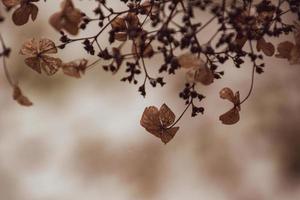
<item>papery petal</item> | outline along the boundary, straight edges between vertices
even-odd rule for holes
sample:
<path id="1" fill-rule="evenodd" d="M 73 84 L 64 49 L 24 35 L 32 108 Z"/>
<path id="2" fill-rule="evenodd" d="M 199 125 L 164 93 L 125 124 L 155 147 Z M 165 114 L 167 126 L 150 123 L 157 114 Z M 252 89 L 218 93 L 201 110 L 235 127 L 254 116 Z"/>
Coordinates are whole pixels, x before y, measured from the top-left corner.
<path id="1" fill-rule="evenodd" d="M 228 100 L 233 103 L 235 103 L 236 100 L 234 99 L 236 99 L 234 94 L 232 90 L 230 88 L 226 87 L 222 89 L 219 93 L 220 98 Z"/>
<path id="2" fill-rule="evenodd" d="M 25 96 L 23 94 L 21 90 L 18 86 L 14 86 L 13 95 L 13 99 L 17 101 L 20 105 L 25 106 L 30 106 L 34 104 Z"/>
<path id="3" fill-rule="evenodd" d="M 76 78 L 80 78 L 82 73 L 83 75 L 87 66 L 88 61 L 85 59 L 79 59 L 81 60 L 77 60 L 67 63 L 65 63 L 62 65 L 63 73 L 69 76 L 75 77 Z"/>
<path id="4" fill-rule="evenodd" d="M 63 27 L 61 21 L 62 16 L 62 12 L 56 12 L 58 13 L 54 13 L 50 18 L 49 21 L 50 25 L 56 29 L 58 31 L 60 31 L 62 28 Z"/>
<path id="5" fill-rule="evenodd" d="M 261 38 L 261 39 L 257 41 L 257 51 L 263 50 L 261 51 L 263 51 L 265 55 L 269 56 L 273 56 L 275 52 L 275 48 L 273 44 L 269 42 L 267 42 L 263 39 L 265 38 Z"/>
<path id="6" fill-rule="evenodd" d="M 39 42 L 39 51 L 43 53 L 41 54 L 52 54 L 57 53 L 57 49 L 54 42 L 52 40 L 48 39 L 44 39 L 46 38 L 42 39 Z"/>
<path id="7" fill-rule="evenodd" d="M 25 63 L 31 68 L 40 74 L 41 72 L 41 67 L 39 58 L 35 57 L 30 57 L 25 59 Z"/>
<path id="8" fill-rule="evenodd" d="M 34 38 L 31 39 L 26 41 L 25 41 L 22 46 L 19 53 L 22 55 L 30 56 L 34 56 L 38 54 L 38 40 L 37 40 Z"/>
<path id="9" fill-rule="evenodd" d="M 49 76 L 50 76 L 56 73 L 61 66 L 62 65 L 62 61 L 58 58 L 51 57 L 49 56 L 43 55 L 40 59 L 40 61 L 41 65 L 40 65 L 44 72 Z"/>
<path id="10" fill-rule="evenodd" d="M 166 128 L 174 123 L 175 119 L 175 115 L 171 109 L 165 104 L 164 104 L 160 107 L 159 114 L 159 119 L 163 127 Z"/>
<path id="11" fill-rule="evenodd" d="M 166 144 L 172 140 L 176 134 L 179 129 L 179 127 L 172 127 L 172 128 L 164 130 L 161 135 L 161 141 Z"/>
<path id="12" fill-rule="evenodd" d="M 140 121 L 141 126 L 142 126 L 149 132 L 157 137 L 161 138 L 161 133 L 162 129 L 159 118 L 159 112 L 157 108 L 153 106 L 152 106 L 145 108 L 145 109 L 143 113 L 142 117 Z"/>
<path id="13" fill-rule="evenodd" d="M 31 14 L 31 8 L 25 5 L 26 6 L 22 6 L 18 8 L 13 12 L 12 19 L 15 24 L 19 26 L 23 25 L 27 23 L 29 19 L 29 17 Z"/>
<path id="14" fill-rule="evenodd" d="M 291 53 L 292 49 L 296 46 L 291 42 L 287 41 L 284 42 L 283 42 L 279 44 L 278 44 L 277 48 L 278 52 L 278 54 L 274 55 L 279 58 L 290 59 L 291 57 Z"/>
<path id="15" fill-rule="evenodd" d="M 27 5 L 31 11 L 31 17 L 32 21 L 36 21 L 35 20 L 37 17 L 38 11 L 38 7 L 34 4 L 31 3 Z"/>
<path id="16" fill-rule="evenodd" d="M 223 124 L 230 125 L 234 124 L 238 122 L 240 118 L 238 109 L 235 107 L 233 108 L 219 117 L 219 118 L 222 122 Z"/>
<path id="17" fill-rule="evenodd" d="M 213 83 L 214 81 L 214 76 L 211 70 L 206 66 L 205 67 L 201 67 L 196 70 L 195 73 L 194 77 L 196 82 L 200 82 L 204 85 L 209 85 Z"/>
<path id="18" fill-rule="evenodd" d="M 200 58 L 199 58 L 195 55 L 191 53 L 186 53 L 181 55 L 177 58 L 179 63 L 182 68 L 189 68 L 200 67 L 204 67 L 205 65 L 204 61 Z"/>

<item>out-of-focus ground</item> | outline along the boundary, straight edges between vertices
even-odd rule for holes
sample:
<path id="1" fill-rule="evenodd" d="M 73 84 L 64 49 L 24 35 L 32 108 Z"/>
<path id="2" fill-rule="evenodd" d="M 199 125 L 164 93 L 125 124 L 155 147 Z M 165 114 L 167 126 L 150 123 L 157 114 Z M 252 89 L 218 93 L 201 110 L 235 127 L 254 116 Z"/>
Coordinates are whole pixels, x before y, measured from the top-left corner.
<path id="1" fill-rule="evenodd" d="M 232 126 L 224 126 L 218 121 L 218 116 L 229 109 L 230 104 L 218 98 L 218 91 L 225 85 L 240 91 L 242 97 L 246 95 L 249 89 L 251 65 L 246 65 L 241 69 L 236 69 L 229 64 L 223 66 L 226 74 L 223 80 L 216 81 L 212 86 L 199 88 L 207 97 L 204 102 L 207 114 L 194 118 L 186 115 L 180 123 L 180 130 L 176 136 L 168 145 L 164 145 L 156 138 L 146 132 L 138 123 L 144 108 L 149 105 L 160 105 L 165 101 L 178 115 L 184 108 L 183 102 L 177 96 L 184 83 L 184 74 L 179 74 L 169 78 L 169 84 L 161 89 L 149 89 L 146 100 L 139 95 L 136 87 L 119 81 L 121 75 L 112 76 L 101 69 L 100 65 L 92 69 L 81 79 L 77 80 L 58 74 L 53 77 L 40 76 L 24 65 L 22 57 L 17 54 L 23 41 L 28 38 L 44 36 L 58 42 L 59 34 L 46 24 L 49 16 L 60 8 L 58 3 L 40 2 L 40 13 L 36 23 L 29 23 L 23 27 L 16 27 L 8 20 L 1 28 L 1 32 L 6 39 L 9 46 L 13 47 L 11 58 L 8 62 L 10 69 L 19 80 L 22 88 L 35 104 L 32 108 L 19 107 L 11 98 L 11 91 L 5 79 L 1 68 L 0 91 L 0 200 L 124 200 L 128 199 L 159 200 L 200 200 L 300 200 L 300 93 L 299 66 L 290 66 L 286 61 L 275 59 L 267 59 L 266 73 L 256 76 L 254 92 L 249 100 L 242 107 L 240 123 Z M 86 55 L 79 45 L 75 45 L 58 54 L 67 61 Z M 76 5 L 88 8 L 92 3 L 78 1 Z M 91 29 L 86 34 L 93 34 L 96 30 Z M 155 67 L 158 63 L 148 63 Z M 205 20 L 208 16 L 200 16 Z"/>

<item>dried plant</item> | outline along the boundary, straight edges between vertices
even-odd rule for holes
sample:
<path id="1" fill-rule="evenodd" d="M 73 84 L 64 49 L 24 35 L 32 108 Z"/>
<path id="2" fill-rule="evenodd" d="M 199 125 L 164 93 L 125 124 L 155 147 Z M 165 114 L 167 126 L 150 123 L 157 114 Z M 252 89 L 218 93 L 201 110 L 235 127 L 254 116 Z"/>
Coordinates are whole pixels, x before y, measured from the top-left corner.
<path id="1" fill-rule="evenodd" d="M 180 127 L 175 127 L 185 113 L 191 108 L 191 116 L 194 117 L 205 112 L 200 103 L 206 97 L 198 91 L 198 85 L 209 85 L 222 78 L 225 73 L 221 66 L 226 62 L 231 62 L 239 69 L 248 59 L 252 64 L 252 68 L 250 88 L 245 97 L 240 99 L 240 92 L 235 93 L 229 88 L 225 87 L 220 93 L 220 97 L 233 103 L 233 108 L 219 117 L 223 124 L 234 124 L 240 120 L 240 107 L 250 96 L 253 90 L 255 74 L 260 74 L 264 72 L 264 56 L 270 56 L 286 59 L 292 64 L 300 64 L 300 26 L 298 22 L 286 22 L 283 16 L 289 13 L 295 15 L 300 19 L 300 0 L 262 0 L 258 1 L 248 0 L 222 0 L 218 1 L 208 0 L 119 0 L 127 9 L 118 10 L 109 6 L 109 2 L 105 0 L 94 0 L 97 6 L 93 8 L 94 16 L 88 16 L 71 0 L 62 0 L 62 9 L 51 15 L 48 23 L 61 34 L 60 43 L 56 44 L 49 39 L 37 39 L 33 38 L 24 43 L 19 53 L 26 56 L 25 63 L 31 68 L 39 73 L 44 72 L 48 75 L 53 75 L 60 69 L 67 75 L 77 78 L 83 76 L 87 68 L 95 66 L 100 61 L 106 61 L 103 69 L 114 74 L 122 70 L 127 74 L 120 81 L 139 84 L 138 91 L 142 96 L 146 97 L 146 86 L 149 85 L 153 87 L 166 85 L 164 78 L 179 71 L 185 71 L 187 80 L 179 96 L 185 101 L 186 107 L 176 120 L 175 115 L 165 103 L 160 109 L 153 106 L 146 108 L 142 116 L 141 124 L 146 130 L 166 143 L 174 137 Z M 29 22 L 29 16 L 34 21 L 38 14 L 37 0 L 2 0 L 3 6 L 8 10 L 13 9 L 12 20 L 16 25 L 23 25 Z M 96 57 L 95 61 L 89 63 L 85 58 L 65 63 L 62 59 L 47 55 L 55 53 L 74 43 L 81 43 L 87 53 Z M 1 36 L 3 67 L 9 83 L 14 90 L 14 98 L 22 105 L 31 105 L 31 103 L 22 93 L 16 82 L 12 80 L 8 72 L 5 60 L 9 57 L 10 49 L 5 46 L 4 40 Z M 159 55 L 165 58 L 156 71 L 161 75 L 157 77 L 151 75 L 145 63 L 146 59 L 154 59 Z M 96 23 L 99 31 L 94 35 L 83 37 L 76 37 L 79 31 L 84 32 L 87 27 Z M 215 30 L 205 43 L 200 43 L 199 38 L 203 35 L 203 30 L 208 28 L 214 23 Z M 195 17 L 200 12 L 208 13 L 211 17 L 208 21 L 203 22 Z M 296 42 L 284 41 L 284 36 L 294 32 Z M 283 41 L 277 47 L 271 42 L 271 38 L 279 38 Z M 110 43 L 109 47 L 100 44 L 99 39 L 105 37 Z M 129 52 L 124 48 L 128 44 L 132 46 Z M 138 76 L 144 76 L 143 82 L 139 82 Z M 10 15 L 2 12 L 2 16 Z M 4 17 L 0 17 L 0 21 L 4 21 Z"/>

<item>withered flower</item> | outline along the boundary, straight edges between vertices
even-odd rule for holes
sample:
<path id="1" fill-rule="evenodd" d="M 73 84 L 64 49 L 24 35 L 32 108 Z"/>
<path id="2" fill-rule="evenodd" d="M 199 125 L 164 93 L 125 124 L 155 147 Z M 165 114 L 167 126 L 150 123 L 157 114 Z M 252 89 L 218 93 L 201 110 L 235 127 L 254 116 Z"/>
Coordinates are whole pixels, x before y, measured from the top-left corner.
<path id="1" fill-rule="evenodd" d="M 67 63 L 63 63 L 62 66 L 63 73 L 66 75 L 77 78 L 81 78 L 81 74 L 82 75 L 84 74 L 87 67 L 88 60 L 84 59 L 78 59 L 80 60 L 75 60 Z"/>
<path id="2" fill-rule="evenodd" d="M 232 90 L 229 88 L 226 87 L 222 89 L 219 94 L 222 99 L 226 99 L 233 103 L 234 105 L 234 107 L 225 113 L 220 116 L 219 118 L 222 122 L 223 124 L 230 125 L 237 123 L 239 121 L 240 117 L 239 113 L 241 109 L 240 106 L 240 96 L 238 91 L 234 94 Z"/>
<path id="3" fill-rule="evenodd" d="M 207 64 L 199 57 L 196 56 L 196 55 L 189 53 L 185 53 L 178 57 L 178 61 L 181 67 L 181 68 L 190 69 L 187 73 L 187 77 L 189 81 L 194 82 L 199 82 L 203 84 L 204 85 L 208 85 L 212 84 L 214 80 L 214 76 L 212 71 L 208 68 Z"/>
<path id="4" fill-rule="evenodd" d="M 55 58 L 50 56 L 45 55 L 48 54 L 53 54 L 57 53 L 57 49 L 53 41 L 52 41 L 48 39 L 44 39 L 38 40 L 33 38 L 25 42 L 22 47 L 20 51 L 21 56 L 22 55 L 29 56 L 29 57 L 25 59 L 25 63 L 31 68 L 36 71 L 36 72 L 41 73 L 42 69 L 47 75 L 52 75 L 56 73 L 61 66 L 62 62 L 59 58 Z"/>
<path id="5" fill-rule="evenodd" d="M 82 15 L 80 10 L 74 7 L 72 0 L 66 0 L 61 4 L 62 10 L 59 12 L 55 13 L 51 16 L 49 21 L 52 26 L 57 30 L 59 31 L 63 29 L 64 30 L 73 35 L 74 35 L 78 34 L 79 30 L 79 25 L 82 19 Z"/>
<path id="6" fill-rule="evenodd" d="M 20 26 L 25 24 L 28 22 L 30 15 L 33 22 L 36 18 L 38 13 L 38 7 L 32 2 L 37 2 L 40 0 L 2 0 L 3 4 L 8 8 L 11 8 L 19 5 L 19 7 L 13 12 L 12 19 L 15 24 Z"/>
<path id="7" fill-rule="evenodd" d="M 173 122 L 174 123 L 175 119 L 175 115 L 166 104 L 163 104 L 159 110 L 158 109 L 158 108 L 154 106 L 147 107 L 144 111 L 142 117 L 140 121 L 141 126 L 142 126 L 149 132 L 155 136 L 161 139 L 162 142 L 166 144 L 167 143 L 173 138 L 179 129 L 179 127 L 172 127 Z"/>
<path id="8" fill-rule="evenodd" d="M 25 96 L 24 96 L 20 88 L 16 85 L 15 85 L 13 89 L 13 99 L 19 103 L 20 105 L 25 106 L 31 106 L 34 104 Z"/>
<path id="9" fill-rule="evenodd" d="M 296 29 L 294 31 L 295 44 L 291 42 L 287 41 L 280 43 L 277 48 L 278 52 L 279 53 L 275 55 L 276 57 L 281 58 L 288 59 L 291 65 L 300 63 L 300 24 L 299 24 L 295 22 L 295 27 Z"/>

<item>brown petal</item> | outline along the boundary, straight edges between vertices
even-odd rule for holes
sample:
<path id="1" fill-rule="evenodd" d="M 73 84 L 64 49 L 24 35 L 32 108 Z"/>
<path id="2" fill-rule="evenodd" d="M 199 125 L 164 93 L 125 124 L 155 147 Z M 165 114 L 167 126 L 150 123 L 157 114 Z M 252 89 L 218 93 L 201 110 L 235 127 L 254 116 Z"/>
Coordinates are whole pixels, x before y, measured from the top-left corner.
<path id="1" fill-rule="evenodd" d="M 52 54 L 57 53 L 57 49 L 54 42 L 52 40 L 48 39 L 41 39 L 39 42 L 39 48 L 40 52 L 42 52 L 44 54 Z"/>
<path id="2" fill-rule="evenodd" d="M 37 55 L 38 51 L 38 41 L 36 39 L 32 38 L 33 39 L 28 40 L 23 43 L 22 48 L 21 48 L 19 53 L 22 55 L 33 56 Z"/>
<path id="3" fill-rule="evenodd" d="M 39 58 L 35 57 L 30 57 L 25 59 L 25 63 L 31 68 L 36 71 L 36 72 L 41 73 L 41 69 L 40 62 Z"/>
<path id="4" fill-rule="evenodd" d="M 35 20 L 37 17 L 38 11 L 38 7 L 34 4 L 30 3 L 29 5 L 28 3 L 28 6 L 31 11 L 31 17 L 32 21 L 36 21 Z"/>
<path id="5" fill-rule="evenodd" d="M 23 95 L 21 90 L 18 86 L 14 86 L 13 95 L 13 99 L 17 101 L 20 105 L 25 106 L 30 106 L 34 104 L 27 98 L 27 97 Z"/>
<path id="6" fill-rule="evenodd" d="M 142 117 L 140 121 L 141 126 L 142 126 L 149 132 L 157 137 L 161 138 L 161 132 L 162 130 L 159 118 L 159 112 L 157 108 L 153 106 L 152 106 L 145 108 L 145 109 L 143 113 Z"/>
<path id="7" fill-rule="evenodd" d="M 79 27 L 78 24 L 73 23 L 69 21 L 64 21 L 63 25 L 62 23 L 63 29 L 64 29 L 69 33 L 72 35 L 77 35 L 79 31 Z"/>
<path id="8" fill-rule="evenodd" d="M 120 31 L 123 31 L 127 29 L 125 19 L 121 17 L 116 17 L 111 23 L 112 29 Z"/>
<path id="9" fill-rule="evenodd" d="M 44 72 L 49 76 L 50 76 L 56 73 L 61 66 L 62 65 L 62 61 L 58 58 L 51 57 L 49 56 L 43 55 L 40 59 L 40 65 Z"/>
<path id="10" fill-rule="evenodd" d="M 263 39 L 265 38 L 261 38 L 261 39 L 257 41 L 257 51 L 263 50 L 261 51 L 263 51 L 265 55 L 269 56 L 273 56 L 275 52 L 275 48 L 273 44 L 269 42 L 267 42 Z"/>
<path id="11" fill-rule="evenodd" d="M 184 68 L 191 68 L 203 66 L 205 65 L 204 61 L 200 58 L 199 58 L 195 55 L 190 53 L 187 53 L 183 54 L 178 57 L 178 61 L 181 67 Z"/>
<path id="12" fill-rule="evenodd" d="M 214 76 L 211 70 L 206 66 L 204 67 L 199 67 L 195 72 L 195 80 L 196 82 L 200 82 L 204 85 L 209 85 L 213 83 L 214 81 Z"/>
<path id="13" fill-rule="evenodd" d="M 235 108 L 233 108 L 219 117 L 220 121 L 221 120 L 223 124 L 230 125 L 234 124 L 238 122 L 240 118 L 238 109 L 234 107 Z"/>
<path id="14" fill-rule="evenodd" d="M 278 54 L 274 55 L 279 58 L 290 59 L 291 57 L 291 51 L 294 47 L 295 46 L 292 42 L 286 41 L 284 42 L 283 42 L 279 44 L 278 44 L 277 48 L 278 52 Z"/>
<path id="15" fill-rule="evenodd" d="M 61 20 L 62 16 L 62 12 L 56 12 L 58 13 L 54 13 L 50 18 L 49 21 L 50 25 L 56 29 L 58 31 L 60 31 L 62 28 Z"/>
<path id="16" fill-rule="evenodd" d="M 68 63 L 65 63 L 62 65 L 63 73 L 67 75 L 72 77 L 79 78 L 80 78 L 82 73 L 83 75 L 87 66 L 88 61 L 85 59 L 81 59 L 79 60 L 72 61 Z"/>
<path id="17" fill-rule="evenodd" d="M 172 127 L 172 128 L 164 130 L 162 133 L 161 137 L 161 141 L 166 144 L 173 139 L 173 138 L 176 134 L 179 129 L 179 127 Z"/>
<path id="18" fill-rule="evenodd" d="M 27 4 L 23 5 L 15 10 L 12 16 L 12 19 L 15 24 L 21 26 L 19 25 L 23 25 L 27 23 L 29 19 L 30 14 L 33 21 L 34 19 L 35 21 L 38 11 L 38 7 L 36 5 L 29 3 L 31 4 Z"/>
<path id="19" fill-rule="evenodd" d="M 127 33 L 125 32 L 116 32 L 114 35 L 115 39 L 118 41 L 119 41 L 123 42 L 127 40 Z"/>
<path id="20" fill-rule="evenodd" d="M 21 0 L 2 0 L 2 3 L 8 8 L 14 7 L 15 6 L 19 4 L 20 4 Z"/>
<path id="21" fill-rule="evenodd" d="M 232 90 L 230 88 L 226 87 L 224 88 L 219 92 L 220 98 L 228 100 L 233 103 L 235 103 L 236 99 L 234 94 Z"/>
<path id="22" fill-rule="evenodd" d="M 165 104 L 163 104 L 160 109 L 159 112 L 159 119 L 163 127 L 166 128 L 171 125 L 172 125 L 172 124 L 175 120 L 175 115 L 171 109 Z"/>
<path id="23" fill-rule="evenodd" d="M 82 14 L 80 10 L 75 8 L 70 11 L 66 13 L 66 16 L 69 22 L 70 21 L 72 23 L 77 25 L 78 26 L 81 21 L 82 17 Z"/>

